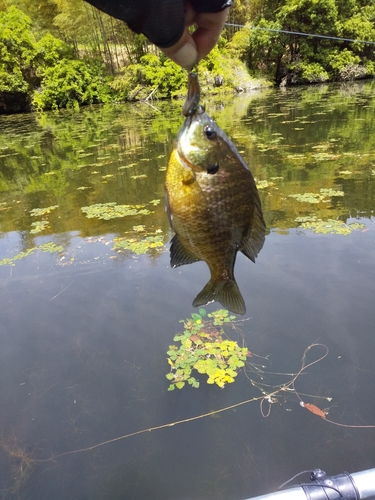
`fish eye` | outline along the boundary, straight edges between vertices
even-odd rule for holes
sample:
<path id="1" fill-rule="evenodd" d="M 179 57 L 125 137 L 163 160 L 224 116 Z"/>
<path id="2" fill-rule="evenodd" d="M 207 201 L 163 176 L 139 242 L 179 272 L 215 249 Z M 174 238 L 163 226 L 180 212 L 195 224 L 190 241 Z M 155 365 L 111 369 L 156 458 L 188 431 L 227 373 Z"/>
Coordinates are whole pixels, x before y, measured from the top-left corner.
<path id="1" fill-rule="evenodd" d="M 209 140 L 213 140 L 215 139 L 217 134 L 216 134 L 215 130 L 210 126 L 208 125 L 204 127 L 204 131 L 206 136 Z"/>
<path id="2" fill-rule="evenodd" d="M 219 168 L 219 164 L 214 164 L 216 165 L 213 165 L 207 168 L 207 173 L 210 174 L 216 174 L 218 172 Z"/>

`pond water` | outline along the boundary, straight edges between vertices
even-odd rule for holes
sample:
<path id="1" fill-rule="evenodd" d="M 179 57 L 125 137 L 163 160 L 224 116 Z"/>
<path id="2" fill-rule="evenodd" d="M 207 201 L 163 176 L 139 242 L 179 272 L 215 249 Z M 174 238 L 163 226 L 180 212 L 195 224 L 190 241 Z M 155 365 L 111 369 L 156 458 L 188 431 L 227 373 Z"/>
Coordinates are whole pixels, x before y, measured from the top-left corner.
<path id="1" fill-rule="evenodd" d="M 200 387 L 169 391 L 167 350 L 194 310 L 190 303 L 209 278 L 204 262 L 170 269 L 168 247 L 171 235 L 164 209 L 163 185 L 169 150 L 182 122 L 180 102 L 84 108 L 78 113 L 0 116 L 0 446 L 0 499 L 71 499 L 238 500 L 269 492 L 300 471 L 320 467 L 329 474 L 373 468 L 375 429 L 355 427 L 375 424 L 374 376 L 375 292 L 375 82 L 255 92 L 229 99 L 206 99 L 207 109 L 236 144 L 257 180 L 268 230 L 265 244 L 255 265 L 239 254 L 234 272 L 247 306 L 247 315 L 227 324 L 226 335 L 249 348 L 254 355 L 235 381 L 221 389 L 200 377 Z M 327 411 L 326 420 L 301 407 L 300 399 Z M 305 350 L 307 364 L 316 361 L 298 376 L 293 386 L 280 390 L 300 369 Z M 208 312 L 220 309 L 219 303 L 206 306 Z M 170 426 L 166 425 L 202 415 L 206 416 Z"/>

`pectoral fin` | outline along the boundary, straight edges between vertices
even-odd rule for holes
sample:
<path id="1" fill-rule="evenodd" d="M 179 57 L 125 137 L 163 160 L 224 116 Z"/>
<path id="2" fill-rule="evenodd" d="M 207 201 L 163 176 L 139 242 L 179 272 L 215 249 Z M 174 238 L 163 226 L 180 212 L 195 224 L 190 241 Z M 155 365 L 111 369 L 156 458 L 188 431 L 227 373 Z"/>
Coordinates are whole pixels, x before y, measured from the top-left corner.
<path id="1" fill-rule="evenodd" d="M 212 302 L 216 301 L 220 303 L 228 310 L 237 314 L 243 315 L 246 311 L 246 307 L 242 296 L 237 284 L 234 280 L 230 280 L 215 282 L 211 279 L 193 301 L 193 307 L 200 307 Z"/>
<path id="2" fill-rule="evenodd" d="M 175 268 L 182 265 L 189 264 L 200 260 L 191 252 L 184 247 L 181 243 L 176 233 L 173 237 L 171 241 L 170 254 L 170 259 L 171 267 Z"/>
<path id="3" fill-rule="evenodd" d="M 262 213 L 260 207 L 255 207 L 254 214 L 251 227 L 246 237 L 243 242 L 242 246 L 240 250 L 244 255 L 254 262 L 259 253 L 263 246 L 265 239 L 265 232 L 266 228 Z"/>

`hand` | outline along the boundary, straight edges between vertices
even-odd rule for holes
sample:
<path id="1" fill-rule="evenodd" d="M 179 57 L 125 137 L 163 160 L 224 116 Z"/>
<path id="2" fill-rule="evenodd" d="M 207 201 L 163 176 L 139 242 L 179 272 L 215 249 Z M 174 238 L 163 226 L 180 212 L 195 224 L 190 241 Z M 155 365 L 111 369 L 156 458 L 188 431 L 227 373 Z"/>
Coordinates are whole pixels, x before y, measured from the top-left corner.
<path id="1" fill-rule="evenodd" d="M 185 20 L 185 29 L 183 34 L 179 41 L 174 45 L 170 47 L 161 49 L 169 58 L 184 68 L 190 69 L 196 64 L 212 50 L 216 44 L 219 38 L 228 14 L 229 8 L 227 8 L 222 11 L 215 13 L 196 13 L 190 5 L 186 3 Z M 188 26 L 196 25 L 197 28 L 191 35 L 188 30 Z"/>

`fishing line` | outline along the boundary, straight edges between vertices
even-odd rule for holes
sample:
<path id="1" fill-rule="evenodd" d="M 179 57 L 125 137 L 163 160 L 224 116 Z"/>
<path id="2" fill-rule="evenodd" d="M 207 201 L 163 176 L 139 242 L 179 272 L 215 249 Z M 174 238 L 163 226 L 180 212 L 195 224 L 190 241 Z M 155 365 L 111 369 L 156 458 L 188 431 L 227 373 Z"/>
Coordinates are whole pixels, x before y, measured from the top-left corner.
<path id="1" fill-rule="evenodd" d="M 355 43 L 361 43 L 371 45 L 375 45 L 375 42 L 369 41 L 352 39 L 348 38 L 339 37 L 324 35 L 308 33 L 285 30 L 280 29 L 268 28 L 256 26 L 249 26 L 250 29 L 267 31 L 286 34 L 296 35 L 300 36 L 311 37 L 341 41 L 345 41 Z M 245 27 L 246 25 L 235 24 L 231 23 L 225 23 L 226 26 L 240 27 L 241 28 Z"/>

